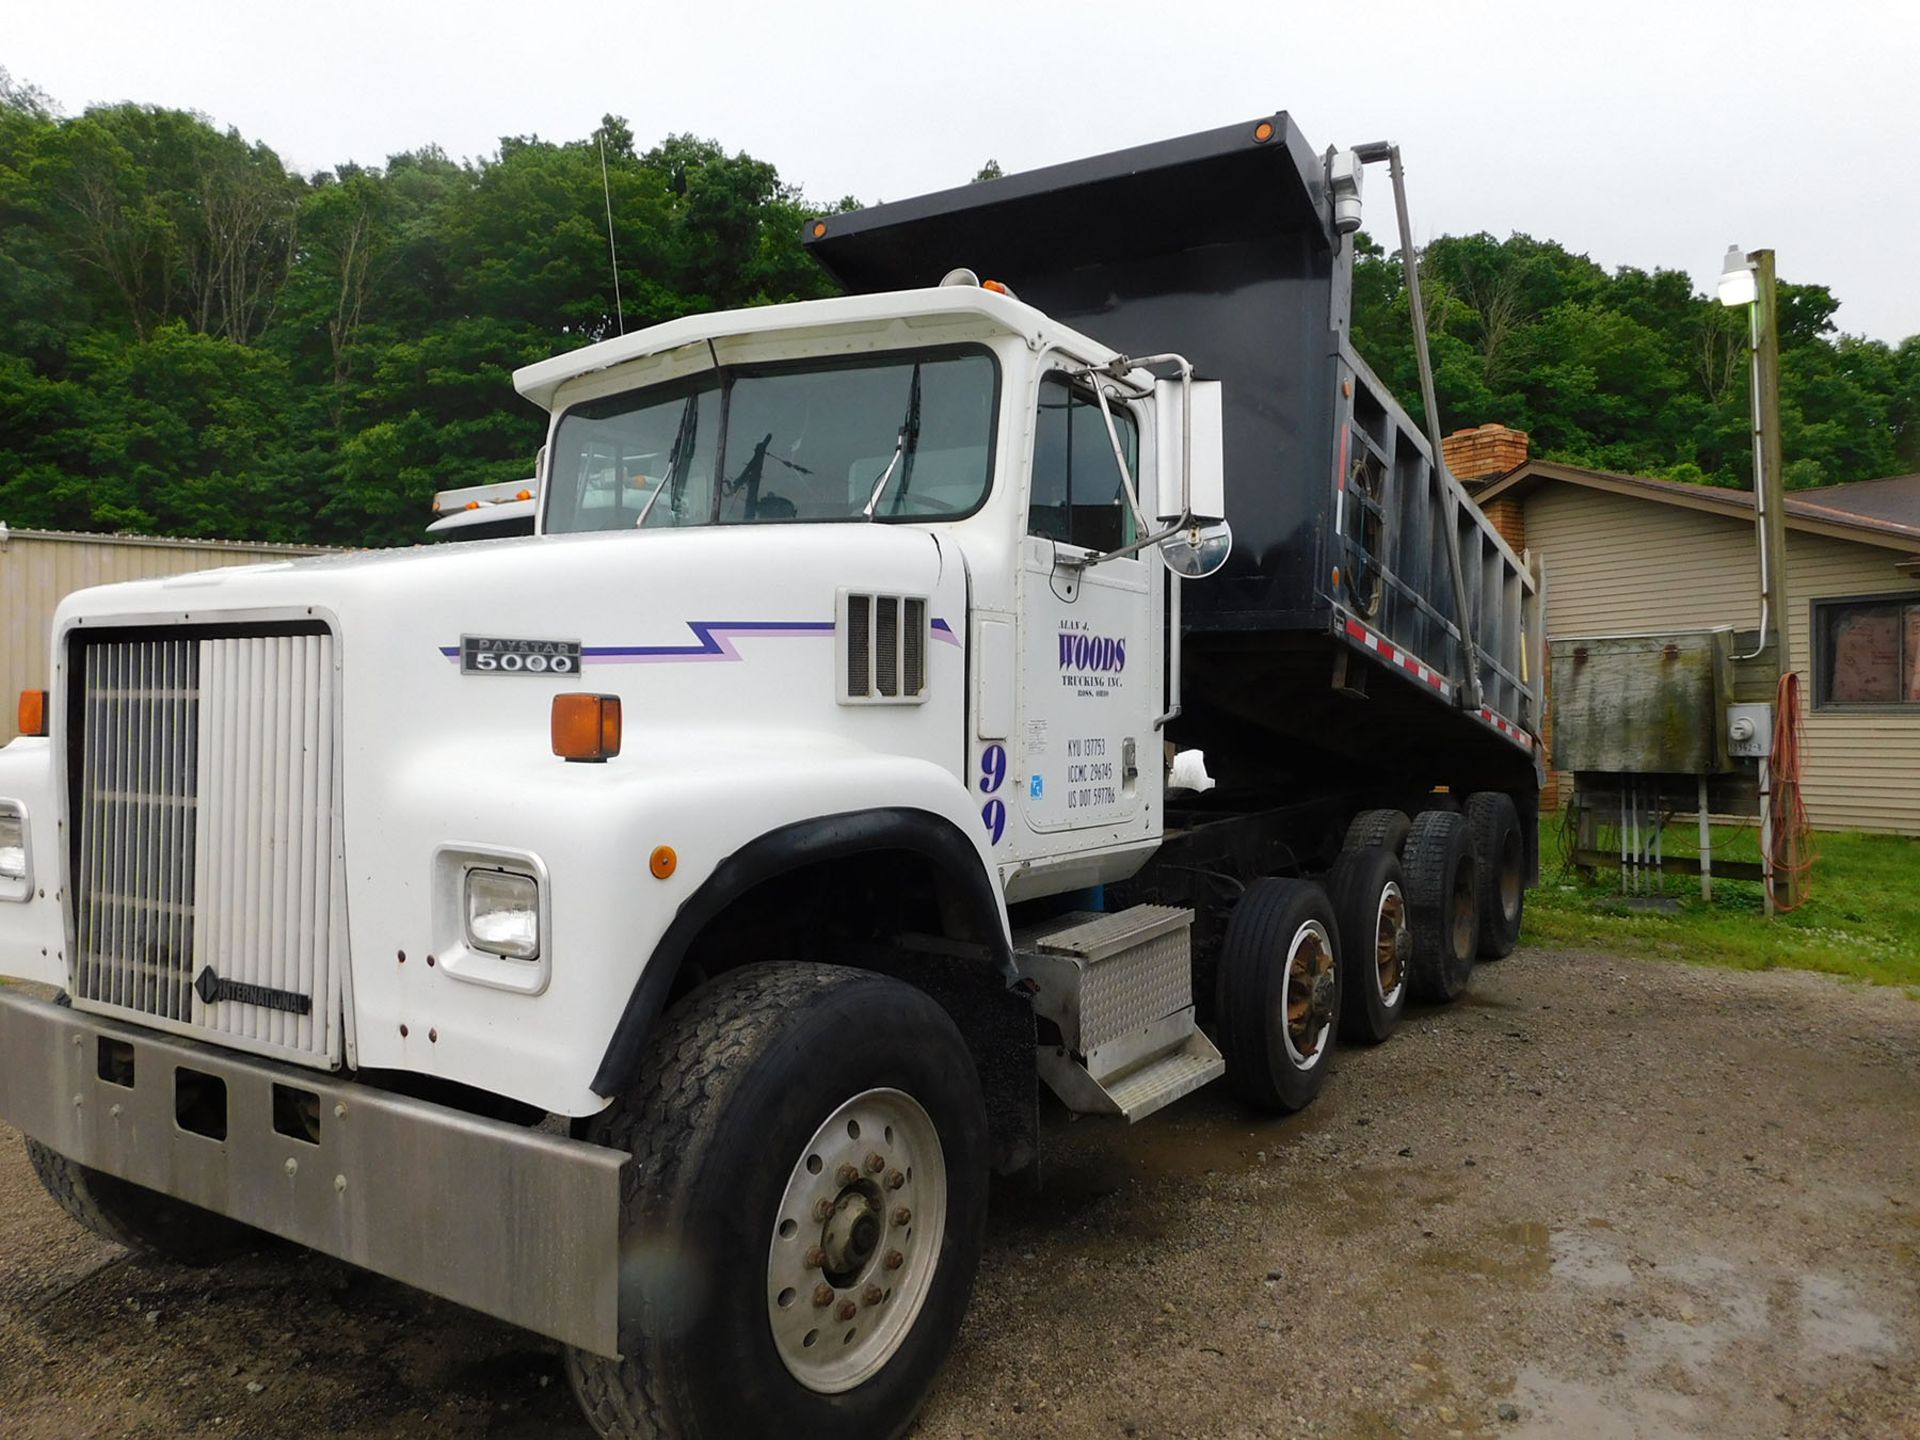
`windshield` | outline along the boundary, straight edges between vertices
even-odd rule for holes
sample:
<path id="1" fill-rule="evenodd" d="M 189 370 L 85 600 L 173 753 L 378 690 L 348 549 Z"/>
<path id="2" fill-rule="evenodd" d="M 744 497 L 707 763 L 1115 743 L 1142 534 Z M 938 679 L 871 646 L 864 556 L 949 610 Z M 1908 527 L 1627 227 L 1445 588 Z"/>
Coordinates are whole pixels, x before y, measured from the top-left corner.
<path id="1" fill-rule="evenodd" d="M 555 532 L 853 519 L 926 520 L 968 515 L 985 500 L 990 480 L 998 366 L 985 350 L 890 353 L 856 361 L 812 361 L 797 365 L 729 367 L 685 380 L 583 403 L 566 411 L 551 442 L 546 531 Z"/>

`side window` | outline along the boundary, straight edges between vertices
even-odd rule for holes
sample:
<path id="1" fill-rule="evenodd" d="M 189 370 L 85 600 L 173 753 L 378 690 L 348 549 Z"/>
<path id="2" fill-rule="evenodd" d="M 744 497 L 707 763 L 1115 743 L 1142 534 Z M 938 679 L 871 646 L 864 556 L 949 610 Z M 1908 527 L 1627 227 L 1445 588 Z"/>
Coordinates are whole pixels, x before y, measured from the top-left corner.
<path id="1" fill-rule="evenodd" d="M 1920 598 L 1899 597 L 1891 600 L 1861 603 L 1815 602 L 1815 702 L 1817 706 L 1859 704 L 1920 704 Z"/>
<path id="2" fill-rule="evenodd" d="M 1090 392 L 1054 375 L 1041 381 L 1035 435 L 1028 523 L 1029 533 L 1097 551 L 1112 550 L 1135 539 L 1134 523 L 1101 409 Z M 1138 426 L 1125 406 L 1113 403 L 1112 414 L 1130 475 L 1138 476 Z"/>

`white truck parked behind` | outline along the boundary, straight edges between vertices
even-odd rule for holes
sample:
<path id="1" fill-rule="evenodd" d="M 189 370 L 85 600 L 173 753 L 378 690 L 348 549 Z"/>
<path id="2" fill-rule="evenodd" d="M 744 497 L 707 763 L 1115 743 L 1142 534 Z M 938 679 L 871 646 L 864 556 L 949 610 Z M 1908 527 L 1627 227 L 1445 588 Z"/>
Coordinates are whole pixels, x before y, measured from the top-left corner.
<path id="1" fill-rule="evenodd" d="M 1217 1078 L 1262 1110 L 1296 1110 L 1320 1089 L 1337 1039 L 1384 1040 L 1411 996 L 1454 999 L 1476 961 L 1511 949 L 1535 864 L 1540 582 L 1467 501 L 1346 336 L 1361 170 L 1392 147 L 1315 155 L 1283 113 L 1256 122 L 808 224 L 807 243 L 850 292 L 845 298 L 681 319 L 529 366 L 514 383 L 551 417 L 532 537 L 254 566 L 79 592 L 58 609 L 50 691 L 23 704 L 31 735 L 0 751 L 0 973 L 60 992 L 0 988 L 0 1106 L 55 1199 L 100 1234 L 178 1260 L 208 1260 L 268 1231 L 557 1339 L 586 1415 L 608 1437 L 897 1436 L 921 1405 L 962 1320 L 984 1232 L 989 1175 L 1035 1165 L 1041 1081 L 1071 1110 L 1135 1120 Z"/>

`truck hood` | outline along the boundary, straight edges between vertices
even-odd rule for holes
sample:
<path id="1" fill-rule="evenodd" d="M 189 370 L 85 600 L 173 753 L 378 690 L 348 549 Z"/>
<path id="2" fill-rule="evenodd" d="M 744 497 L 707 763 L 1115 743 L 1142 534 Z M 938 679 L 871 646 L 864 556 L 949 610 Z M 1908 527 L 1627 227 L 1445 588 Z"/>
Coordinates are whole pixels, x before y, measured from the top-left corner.
<path id="1" fill-rule="evenodd" d="M 512 723 L 545 742 L 545 715 L 552 693 L 583 688 L 623 696 L 630 738 L 636 727 L 763 725 L 774 719 L 845 734 L 848 713 L 836 688 L 837 621 L 843 592 L 926 596 L 934 650 L 958 649 L 965 621 L 966 578 L 955 543 L 927 529 L 835 523 L 524 537 L 456 546 L 325 556 L 94 588 L 69 596 L 56 613 L 56 633 L 108 625 L 327 622 L 337 635 L 349 734 L 376 712 L 385 726 L 431 731 L 442 749 L 466 732 Z M 465 636 L 578 644 L 581 668 L 567 674 L 463 674 L 460 646 Z"/>

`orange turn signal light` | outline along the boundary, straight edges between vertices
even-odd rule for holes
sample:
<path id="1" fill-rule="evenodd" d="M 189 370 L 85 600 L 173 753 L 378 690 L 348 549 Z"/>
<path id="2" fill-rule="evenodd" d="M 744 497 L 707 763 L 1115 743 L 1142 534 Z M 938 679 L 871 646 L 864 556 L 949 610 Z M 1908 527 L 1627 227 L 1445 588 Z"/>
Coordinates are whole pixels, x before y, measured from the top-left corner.
<path id="1" fill-rule="evenodd" d="M 1255 128 L 1253 134 L 1256 142 L 1265 143 L 1273 137 L 1274 128 L 1271 122 L 1262 121 Z"/>
<path id="2" fill-rule="evenodd" d="M 827 228 L 826 224 L 822 221 L 815 221 L 812 227 L 812 233 L 815 238 L 819 238 L 825 235 Z"/>
<path id="3" fill-rule="evenodd" d="M 996 280 L 988 279 L 981 282 L 981 288 L 1004 295 L 1011 296 L 1011 291 L 1005 284 Z"/>
<path id="4" fill-rule="evenodd" d="M 554 696 L 551 710 L 551 742 L 554 755 L 570 761 L 602 762 L 619 754 L 621 746 L 621 702 L 617 696 L 573 693 Z"/>
<path id="5" fill-rule="evenodd" d="M 527 501 L 533 498 L 532 492 L 527 489 L 521 489 L 515 494 L 515 499 L 519 501 Z"/>
<path id="6" fill-rule="evenodd" d="M 661 845 L 652 850 L 649 860 L 650 873 L 657 879 L 665 880 L 673 875 L 677 867 L 677 854 L 671 846 Z"/>
<path id="7" fill-rule="evenodd" d="M 480 508 L 480 503 L 477 501 L 469 501 L 463 508 L 468 511 L 476 510 Z"/>
<path id="8" fill-rule="evenodd" d="M 46 736 L 48 732 L 48 691 L 36 689 L 27 689 L 20 692 L 17 716 L 17 732 L 23 736 Z"/>

